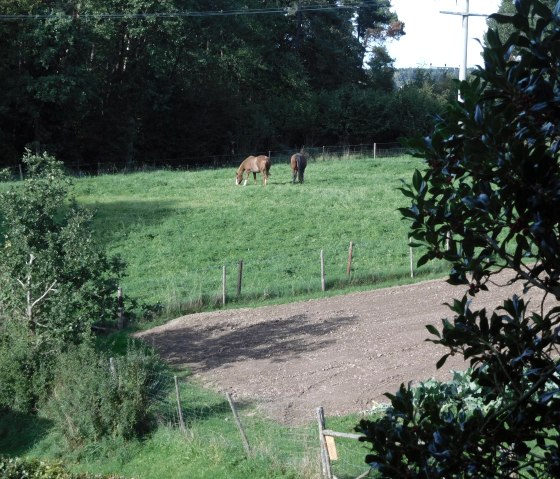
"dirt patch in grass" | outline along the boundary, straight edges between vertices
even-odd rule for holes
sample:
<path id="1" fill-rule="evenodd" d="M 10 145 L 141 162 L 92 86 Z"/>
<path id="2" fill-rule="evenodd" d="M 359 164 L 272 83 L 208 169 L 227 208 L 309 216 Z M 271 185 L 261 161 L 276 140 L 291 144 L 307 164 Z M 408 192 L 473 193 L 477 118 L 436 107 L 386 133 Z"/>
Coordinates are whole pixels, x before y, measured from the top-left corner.
<path id="1" fill-rule="evenodd" d="M 137 335 L 157 348 L 163 357 L 174 365 L 189 368 L 205 385 L 222 392 L 230 392 L 235 399 L 255 401 L 269 416 L 283 423 L 294 424 L 314 419 L 317 406 L 323 406 L 327 415 L 340 415 L 368 410 L 382 402 L 388 402 L 384 392 L 395 392 L 401 383 L 420 381 L 433 377 L 443 380 L 450 379 L 450 371 L 466 368 L 462 358 L 451 357 L 439 371 L 434 365 L 446 350 L 425 340 L 430 336 L 424 325 L 431 324 L 440 327 L 442 317 L 452 317 L 452 313 L 444 303 L 463 296 L 465 287 L 452 287 L 440 279 L 415 284 L 283 305 L 220 311 L 184 316 Z M 514 293 L 521 294 L 522 285 L 491 287 L 491 292 L 481 292 L 473 301 L 473 308 L 485 307 L 492 309 Z M 540 309 L 540 301 L 535 290 L 530 304 L 535 309 Z M 505 285 L 508 276 L 502 274 L 495 279 Z"/>

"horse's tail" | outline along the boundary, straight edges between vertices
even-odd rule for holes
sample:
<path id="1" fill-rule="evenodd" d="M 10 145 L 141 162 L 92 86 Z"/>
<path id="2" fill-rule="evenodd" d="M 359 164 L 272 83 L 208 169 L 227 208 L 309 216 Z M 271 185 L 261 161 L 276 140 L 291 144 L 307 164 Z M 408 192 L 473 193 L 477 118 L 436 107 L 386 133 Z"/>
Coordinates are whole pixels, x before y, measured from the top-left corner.
<path id="1" fill-rule="evenodd" d="M 296 155 L 298 181 L 301 183 L 305 182 L 304 181 L 304 173 L 306 166 L 307 162 L 303 154 L 300 153 Z"/>

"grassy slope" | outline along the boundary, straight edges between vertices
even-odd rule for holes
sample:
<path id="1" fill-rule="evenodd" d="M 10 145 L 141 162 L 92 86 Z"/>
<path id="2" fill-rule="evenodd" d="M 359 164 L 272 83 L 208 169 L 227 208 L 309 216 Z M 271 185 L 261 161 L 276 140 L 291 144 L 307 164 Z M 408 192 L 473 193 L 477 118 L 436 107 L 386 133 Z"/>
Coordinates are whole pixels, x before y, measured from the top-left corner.
<path id="1" fill-rule="evenodd" d="M 128 275 L 123 285 L 126 293 L 146 302 L 178 303 L 196 300 L 204 295 L 218 294 L 221 287 L 222 264 L 226 264 L 232 277 L 239 258 L 245 261 L 244 302 L 262 302 L 266 295 L 288 301 L 294 293 L 319 294 L 319 249 L 325 250 L 331 290 L 337 278 L 344 278 L 349 241 L 356 243 L 353 278 L 368 288 L 384 279 L 390 282 L 408 281 L 407 223 L 402 221 L 396 209 L 406 205 L 406 199 L 397 191 L 401 178 L 408 180 L 419 163 L 410 157 L 374 160 L 346 160 L 310 163 L 305 185 L 291 185 L 288 164 L 273 164 L 270 186 L 235 187 L 233 169 L 179 172 L 161 171 L 77 179 L 72 192 L 78 201 L 97 210 L 95 228 L 101 241 L 110 253 L 120 253 L 129 264 Z M 295 459 L 300 460 L 303 447 L 316 448 L 316 429 L 314 423 L 300 430 L 284 429 L 248 412 L 248 431 L 251 441 L 262 441 L 271 452 L 249 460 L 245 458 L 229 411 L 222 398 L 185 381 L 182 394 L 187 408 L 193 410 L 192 427 L 196 428 L 194 440 L 185 440 L 176 429 L 160 428 L 155 435 L 141 442 L 104 446 L 77 457 L 79 469 L 102 473 L 117 472 L 126 476 L 146 479 L 214 477 L 218 478 L 317 477 L 316 450 L 307 454 L 307 462 L 290 464 Z M 16 445 L 8 437 L 0 438 L 0 446 L 6 453 L 42 457 L 57 457 L 62 451 L 56 437 L 48 434 L 48 425 L 31 421 L 29 436 Z M 343 458 L 353 463 L 339 462 L 337 476 L 344 477 L 351 469 L 357 476 L 363 469 L 364 446 L 359 443 L 342 443 L 338 445 Z M 351 432 L 358 418 L 327 419 L 331 428 Z M 6 431 L 6 423 L 0 417 L 0 430 Z M 230 279 L 230 293 L 235 289 L 234 279 Z M 21 425 L 19 418 L 13 427 Z"/>
<path id="2" fill-rule="evenodd" d="M 351 286 L 345 276 L 349 241 L 354 242 L 353 285 L 409 278 L 409 262 L 406 224 L 395 209 L 408 203 L 398 190 L 402 179 L 409 180 L 419 160 L 408 157 L 384 159 L 355 159 L 312 163 L 308 166 L 305 185 L 291 185 L 291 173 L 287 164 L 273 164 L 270 184 L 266 187 L 250 185 L 244 187 L 234 185 L 234 169 L 175 172 L 161 171 L 80 179 L 75 182 L 74 193 L 79 202 L 97 210 L 95 227 L 108 252 L 121 254 L 128 264 L 128 275 L 123 284 L 125 293 L 148 303 L 159 302 L 176 310 L 180 304 L 187 311 L 194 305 L 210 306 L 221 296 L 222 266 L 226 265 L 228 273 L 228 297 L 235 297 L 238 261 L 244 260 L 243 295 L 240 301 L 244 304 L 282 296 L 286 300 L 300 294 L 316 293 L 320 288 L 320 249 L 325 250 L 327 283 L 330 288 Z"/>

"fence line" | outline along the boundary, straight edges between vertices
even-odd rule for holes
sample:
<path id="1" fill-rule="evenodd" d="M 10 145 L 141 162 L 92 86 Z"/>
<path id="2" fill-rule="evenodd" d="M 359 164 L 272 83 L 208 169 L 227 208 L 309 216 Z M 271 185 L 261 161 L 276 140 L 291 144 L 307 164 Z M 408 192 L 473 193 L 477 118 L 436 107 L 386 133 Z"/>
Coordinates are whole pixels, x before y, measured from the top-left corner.
<path id="1" fill-rule="evenodd" d="M 397 281 L 408 282 L 420 276 L 443 273 L 445 265 L 428 263 L 420 268 L 415 268 L 414 261 L 422 255 L 422 248 L 413 251 L 404 237 L 401 241 L 387 239 L 391 249 L 381 254 L 375 251 L 371 242 L 350 241 L 327 247 L 309 247 L 289 256 L 275 255 L 266 258 L 238 257 L 204 268 L 186 269 L 181 273 L 172 273 L 167 276 L 152 276 L 128 284 L 125 277 L 124 286 L 129 297 L 142 297 L 146 304 L 155 301 L 159 309 L 176 314 L 186 314 L 197 311 L 204 307 L 223 307 L 230 303 L 267 300 L 271 298 L 289 296 L 296 297 L 302 295 L 363 285 L 373 285 L 383 282 Z"/>
<path id="2" fill-rule="evenodd" d="M 147 171 L 158 169 L 172 169 L 183 170 L 207 168 L 219 168 L 238 165 L 241 160 L 252 154 L 259 153 L 268 154 L 274 162 L 283 161 L 288 161 L 292 153 L 299 148 L 277 150 L 245 152 L 223 155 L 195 156 L 185 156 L 173 158 L 145 158 L 131 161 L 127 160 L 120 162 L 65 162 L 65 166 L 69 174 L 78 176 L 87 175 L 114 174 L 126 172 Z M 384 158 L 396 157 L 406 154 L 407 150 L 400 143 L 395 142 L 391 143 L 381 143 L 311 147 L 306 147 L 305 151 L 309 153 L 312 160 L 319 161 L 338 159 L 346 159 L 351 157 Z M 0 166 L 0 179 L 5 176 L 11 179 L 23 179 L 25 174 L 21 163 L 12 165 Z"/>
<path id="3" fill-rule="evenodd" d="M 187 379 L 174 376 L 175 386 L 171 380 L 171 391 L 167 397 L 158 396 L 158 403 L 155 409 L 157 422 L 162 426 L 178 430 L 185 441 L 209 444 L 238 451 L 247 457 L 264 459 L 296 471 L 299 477 L 311 479 L 341 477 L 353 478 L 364 477 L 364 471 L 369 470 L 364 458 L 368 451 L 362 442 L 357 441 L 359 435 L 353 432 L 361 416 L 373 418 L 385 409 L 385 405 L 366 411 L 355 412 L 356 420 L 344 421 L 349 424 L 344 427 L 338 426 L 335 430 L 327 428 L 323 407 L 316 408 L 317 416 L 322 418 L 318 435 L 317 422 L 312 420 L 314 411 L 304 410 L 307 419 L 304 423 L 286 425 L 266 417 L 258 403 L 238 402 L 227 392 L 222 394 L 209 391 L 203 393 Z M 292 404 L 291 410 L 302 409 Z M 325 467 L 331 474 L 325 476 Z M 160 383 L 167 383 L 160 379 Z"/>

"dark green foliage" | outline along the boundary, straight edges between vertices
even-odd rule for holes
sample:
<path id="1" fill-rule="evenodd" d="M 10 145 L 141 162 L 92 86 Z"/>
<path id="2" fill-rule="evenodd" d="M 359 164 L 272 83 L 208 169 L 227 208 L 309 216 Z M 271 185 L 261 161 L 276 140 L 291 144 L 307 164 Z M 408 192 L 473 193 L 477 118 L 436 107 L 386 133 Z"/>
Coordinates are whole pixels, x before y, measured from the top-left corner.
<path id="1" fill-rule="evenodd" d="M 115 299 L 118 281 L 123 271 L 123 264 L 118 258 L 109 258 L 98 248 L 93 240 L 91 226 L 91 213 L 73 204 L 67 205 L 68 180 L 63 171 L 62 164 L 47 154 L 35 156 L 28 152 L 22 160 L 28 166 L 27 177 L 22 185 L 14 184 L 13 188 L 0 194 L 0 224 L 4 233 L 0 241 L 3 253 L 0 259 L 0 317 L 21 322 L 28 333 L 44 342 L 60 345 L 70 342 L 76 343 L 89 336 L 92 324 L 103 319 L 115 317 L 116 307 Z"/>
<path id="2" fill-rule="evenodd" d="M 449 283 L 465 286 L 465 296 L 449 305 L 454 318 L 443 320 L 443 329 L 428 328 L 435 338 L 430 340 L 449 349 L 436 366 L 441 367 L 450 354 L 461 354 L 472 366 L 472 389 L 454 392 L 455 385 L 442 385 L 437 392 L 453 400 L 453 408 L 441 408 L 441 398 L 435 401 L 429 391 L 402 386 L 396 394 L 389 396 L 392 406 L 380 422 L 362 421 L 359 428 L 373 447 L 367 461 L 385 477 L 551 478 L 560 476 L 560 365 L 558 357 L 560 318 L 560 168 L 559 156 L 560 118 L 560 18 L 538 0 L 518 0 L 514 17 L 494 16 L 496 22 L 514 26 L 511 35 L 502 42 L 496 32 L 489 31 L 483 55 L 486 67 L 474 71 L 472 79 L 460 84 L 462 102 L 452 102 L 430 136 L 413 144 L 418 156 L 426 159 L 426 169 L 415 172 L 412 183 L 401 190 L 412 202 L 412 207 L 400 209 L 403 217 L 412 221 L 410 236 L 414 242 L 428 247 L 419 264 L 441 258 L 452 264 Z M 467 298 L 491 287 L 492 275 L 505 268 L 512 270 L 512 280 L 542 291 L 543 303 L 528 304 L 522 297 L 512 296 L 493 312 L 472 309 Z M 474 404 L 468 411 L 463 406 Z"/>
<path id="3" fill-rule="evenodd" d="M 2 2 L 0 15 L 32 15 L 0 22 L 1 37 L 0 98 L 0 166 L 16 166 L 26 146 L 38 153 L 46 150 L 79 171 L 97 172 L 99 164 L 122 168 L 144 163 L 197 164 L 216 156 L 226 162 L 246 153 L 306 145 L 326 145 L 336 138 L 353 144 L 392 141 L 417 132 L 403 128 L 389 132 L 375 124 L 366 131 L 360 123 L 340 126 L 334 121 L 328 127 L 336 131 L 323 136 L 321 112 L 315 108 L 324 92 L 349 91 L 355 93 L 350 103 L 360 103 L 364 93 L 388 101 L 383 95 L 392 90 L 392 62 L 384 48 L 385 39 L 403 34 L 389 1 L 377 2 L 346 1 L 327 2 L 319 12 L 316 2 L 302 1 L 296 13 L 294 1 L 240 1 L 202 2 L 190 0 L 117 0 L 109 3 L 99 0 L 68 1 L 55 0 L 47 2 Z M 223 15 L 217 12 L 281 9 L 287 10 L 260 15 Z M 398 125 L 399 117 L 420 112 L 395 110 L 385 106 L 383 116 L 391 113 L 390 123 Z M 173 12 L 201 12 L 201 16 L 173 16 Z M 370 69 L 363 67 L 367 55 L 371 55 Z"/>
<path id="4" fill-rule="evenodd" d="M 95 322 L 115 317 L 117 284 L 123 269 L 122 261 L 108 257 L 94 243 L 90 224 L 91 213 L 67 202 L 68 181 L 64 174 L 61 163 L 48 155 L 34 156 L 28 152 L 22 159 L 27 168 L 25 181 L 0 194 L 0 247 L 2 251 L 0 258 L 0 385 L 0 405 L 23 411 L 30 411 L 43 396 L 48 394 L 49 366 L 55 357 L 72 344 L 78 344 L 91 338 L 91 327 Z"/>
<path id="5" fill-rule="evenodd" d="M 111 359 L 107 354 L 95 352 L 89 345 L 82 345 L 60 356 L 54 365 L 51 396 L 47 401 L 42 413 L 53 422 L 53 427 L 61 432 L 67 441 L 69 447 L 73 448 L 87 443 L 99 441 L 103 438 L 128 439 L 142 435 L 154 426 L 153 418 L 154 406 L 159 398 L 167 392 L 168 381 L 162 365 L 155 355 L 138 346 L 129 345 L 125 354 Z"/>
<path id="6" fill-rule="evenodd" d="M 503 40 L 507 39 L 515 30 L 514 24 L 509 22 L 505 23 L 497 21 L 497 16 L 489 18 L 487 22 L 489 27 L 496 31 Z M 500 15 L 512 15 L 516 13 L 516 9 L 515 2 L 511 0 L 502 0 L 497 13 Z M 542 3 L 552 10 L 557 5 L 557 0 L 541 0 Z"/>
<path id="7" fill-rule="evenodd" d="M 108 475 L 101 476 L 83 473 L 71 473 L 61 462 L 52 462 L 40 461 L 36 459 L 4 458 L 0 457 L 0 479 L 20 479 L 24 478 L 59 479 L 118 479 L 122 476 Z"/>

